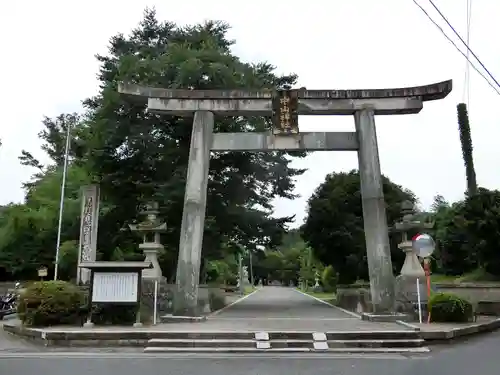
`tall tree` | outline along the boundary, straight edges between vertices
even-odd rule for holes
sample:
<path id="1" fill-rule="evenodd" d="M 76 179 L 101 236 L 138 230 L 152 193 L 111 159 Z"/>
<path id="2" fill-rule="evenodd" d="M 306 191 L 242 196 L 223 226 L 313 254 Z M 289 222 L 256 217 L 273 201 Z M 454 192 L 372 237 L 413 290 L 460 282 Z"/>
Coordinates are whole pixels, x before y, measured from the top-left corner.
<path id="1" fill-rule="evenodd" d="M 101 88 L 99 95 L 85 101 L 91 122 L 89 132 L 93 135 L 85 156 L 92 171 L 99 179 L 103 196 L 113 207 L 104 221 L 105 230 L 115 234 L 124 224 L 137 216 L 136 207 L 140 200 L 154 198 L 160 202 L 162 216 L 166 219 L 169 230 L 162 242 L 173 252 L 178 244 L 192 122 L 192 118 L 156 115 L 147 112 L 144 105 L 120 96 L 116 90 L 119 82 L 124 81 L 159 87 L 198 89 L 266 89 L 288 88 L 296 82 L 296 75 L 277 76 L 273 66 L 266 63 L 248 64 L 231 53 L 232 41 L 227 38 L 228 26 L 221 22 L 210 21 L 199 25 L 180 27 L 172 23 L 159 21 L 154 10 L 147 9 L 141 22 L 127 38 L 122 33 L 111 38 L 108 54 L 97 56 L 102 65 L 98 76 Z M 294 177 L 304 172 L 291 167 L 285 153 L 236 153 L 222 152 L 212 155 L 209 181 L 204 246 L 204 254 L 214 258 L 220 257 L 221 242 L 228 239 L 249 247 L 260 245 L 273 246 L 278 243 L 286 225 L 292 218 L 272 218 L 272 199 L 279 196 L 293 198 Z M 270 118 L 261 117 L 250 118 L 227 117 L 216 118 L 215 131 L 262 131 L 271 128 Z M 101 243 L 100 248 L 114 248 L 121 235 L 116 235 L 111 242 Z"/>
<path id="2" fill-rule="evenodd" d="M 473 148 L 467 107 L 465 103 L 461 103 L 457 105 L 458 122 L 460 139 L 466 174 L 467 184 L 467 192 L 469 196 L 475 195 L 478 189 L 477 185 L 476 176 L 473 159 Z"/>
<path id="3" fill-rule="evenodd" d="M 359 279 L 368 280 L 368 273 L 360 187 L 359 172 L 354 170 L 347 173 L 333 173 L 327 176 L 325 180 L 316 190 L 308 201 L 308 215 L 302 228 L 303 237 L 312 247 L 317 258 L 326 265 L 331 265 L 339 274 L 339 283 L 349 283 Z M 391 227 L 401 216 L 401 202 L 408 200 L 416 204 L 415 194 L 390 181 L 387 177 L 383 176 L 383 187 L 386 206 L 387 221 Z M 404 256 L 403 252 L 392 245 L 393 255 L 393 265 L 396 272 L 400 270 Z M 393 245 L 400 241 L 400 238 L 394 238 Z"/>
<path id="4" fill-rule="evenodd" d="M 442 195 L 436 195 L 433 200 L 433 202 L 431 206 L 431 212 L 433 213 L 437 213 L 442 210 L 450 207 L 450 205 Z"/>

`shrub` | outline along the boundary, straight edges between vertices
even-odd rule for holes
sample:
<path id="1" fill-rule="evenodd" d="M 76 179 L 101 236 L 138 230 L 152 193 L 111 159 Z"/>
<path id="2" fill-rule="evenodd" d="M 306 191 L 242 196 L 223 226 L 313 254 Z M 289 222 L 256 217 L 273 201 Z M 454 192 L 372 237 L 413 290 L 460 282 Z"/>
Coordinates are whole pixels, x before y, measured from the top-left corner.
<path id="1" fill-rule="evenodd" d="M 41 281 L 30 284 L 19 297 L 17 312 L 21 321 L 28 326 L 47 326 L 59 324 L 81 324 L 85 312 L 82 308 L 84 303 L 84 294 L 77 286 L 65 281 Z"/>
<path id="2" fill-rule="evenodd" d="M 432 295 L 429 301 L 429 311 L 431 315 L 431 320 L 434 322 L 467 322 L 472 320 L 473 316 L 473 307 L 470 302 L 456 295 L 448 293 L 437 293 Z"/>
<path id="3" fill-rule="evenodd" d="M 321 279 L 324 291 L 330 293 L 334 293 L 336 292 L 337 280 L 337 274 L 333 267 L 334 266 L 329 265 L 323 270 L 322 277 Z"/>
<path id="4" fill-rule="evenodd" d="M 222 291 L 218 290 L 210 290 L 209 293 L 209 303 L 211 311 L 214 311 L 219 310 L 226 306 L 226 300 L 225 296 Z"/>

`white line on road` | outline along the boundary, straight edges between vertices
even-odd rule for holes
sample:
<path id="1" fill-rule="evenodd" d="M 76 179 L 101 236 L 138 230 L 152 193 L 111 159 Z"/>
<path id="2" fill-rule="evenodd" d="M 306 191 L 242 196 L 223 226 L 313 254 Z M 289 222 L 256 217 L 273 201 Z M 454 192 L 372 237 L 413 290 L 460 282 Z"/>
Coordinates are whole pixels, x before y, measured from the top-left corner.
<path id="1" fill-rule="evenodd" d="M 311 295 L 303 292 L 299 289 L 293 288 L 293 290 L 303 295 L 313 299 L 317 301 L 327 305 L 333 308 L 341 311 L 345 313 L 356 318 L 361 319 L 361 315 L 357 314 L 353 312 L 334 305 L 326 301 Z"/>
<path id="2" fill-rule="evenodd" d="M 215 316 L 238 303 L 253 295 L 262 289 L 263 288 L 258 288 L 249 294 L 242 297 L 226 306 L 218 310 L 207 315 L 207 318 L 210 318 L 211 316 Z"/>

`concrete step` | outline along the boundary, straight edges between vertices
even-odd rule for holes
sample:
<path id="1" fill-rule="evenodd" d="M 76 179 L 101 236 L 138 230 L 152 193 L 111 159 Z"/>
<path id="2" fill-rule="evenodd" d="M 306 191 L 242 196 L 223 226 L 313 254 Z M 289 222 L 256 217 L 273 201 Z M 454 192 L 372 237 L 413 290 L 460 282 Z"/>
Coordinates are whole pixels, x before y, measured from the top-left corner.
<path id="1" fill-rule="evenodd" d="M 343 331 L 327 332 L 325 333 L 328 340 L 352 340 L 350 339 L 359 340 L 392 340 L 401 339 L 399 340 L 408 339 L 420 339 L 420 333 L 415 331 L 407 330 L 398 330 L 396 331 Z"/>
<path id="2" fill-rule="evenodd" d="M 264 349 L 235 347 L 204 347 L 200 348 L 186 347 L 146 347 L 144 352 L 151 353 L 174 353 L 185 352 L 200 353 L 204 352 L 231 353 L 255 353 L 259 352 L 274 353 L 299 352 L 311 352 L 334 353 L 348 353 L 352 354 L 363 353 L 412 354 L 427 353 L 431 351 L 426 347 L 404 348 L 331 348 L 324 350 L 320 350 L 312 348 L 303 348 L 299 347 L 287 348 Z"/>
<path id="3" fill-rule="evenodd" d="M 275 340 L 269 341 L 271 348 L 301 347 L 318 348 L 322 346 L 325 347 L 324 343 L 326 343 L 327 347 L 331 349 L 334 348 L 411 348 L 424 346 L 425 342 L 423 339 L 417 339 L 413 340 L 334 340 L 322 341 L 300 340 Z"/>
<path id="4" fill-rule="evenodd" d="M 255 332 L 229 331 L 208 332 L 200 331 L 165 331 L 150 340 L 158 340 L 162 339 L 167 340 L 255 340 L 256 335 Z"/>
<path id="5" fill-rule="evenodd" d="M 270 350 L 293 349 L 299 351 L 325 351 L 336 349 L 405 349 L 420 348 L 424 346 L 424 340 L 420 339 L 408 340 L 330 340 L 326 341 L 304 340 L 268 340 L 214 339 L 150 339 L 146 346 L 146 351 L 156 347 L 155 351 L 159 348 L 164 348 L 174 350 L 185 351 L 191 349 L 204 349 L 224 350 L 228 348 L 232 350 Z"/>
<path id="6" fill-rule="evenodd" d="M 198 339 L 194 340 L 184 339 L 153 339 L 148 342 L 147 347 L 159 347 L 182 348 L 193 348 L 216 347 L 229 347 L 233 348 L 237 347 L 246 348 L 256 348 L 256 340 L 225 339 Z"/>
<path id="7" fill-rule="evenodd" d="M 256 332 L 234 331 L 220 331 L 216 332 L 196 331 L 170 331 L 156 332 L 152 339 L 159 339 L 182 340 L 186 339 L 197 340 L 221 340 L 225 339 L 236 340 L 312 340 L 320 341 L 329 340 L 409 340 L 421 339 L 419 332 L 411 331 L 340 331 L 321 333 L 306 331 L 272 332 Z"/>

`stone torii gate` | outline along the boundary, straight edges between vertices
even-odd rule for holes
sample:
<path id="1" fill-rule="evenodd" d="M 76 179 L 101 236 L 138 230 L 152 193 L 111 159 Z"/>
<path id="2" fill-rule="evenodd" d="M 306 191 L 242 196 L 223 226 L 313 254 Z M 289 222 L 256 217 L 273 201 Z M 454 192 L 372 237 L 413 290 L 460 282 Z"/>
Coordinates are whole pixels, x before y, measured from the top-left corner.
<path id="1" fill-rule="evenodd" d="M 285 150 L 357 151 L 358 155 L 364 224 L 372 301 L 375 313 L 381 314 L 394 312 L 394 278 L 393 274 L 375 124 L 375 115 L 415 114 L 423 108 L 423 102 L 445 98 L 452 90 L 452 80 L 430 85 L 410 88 L 366 90 L 270 90 L 256 91 L 234 90 L 186 90 L 153 88 L 124 83 L 119 85 L 119 92 L 145 101 L 149 112 L 181 116 L 194 116 L 189 158 L 179 250 L 174 307 L 174 315 L 193 316 L 198 315 L 197 302 L 210 156 L 210 151 L 244 151 L 255 152 Z M 273 116 L 273 131 L 264 133 L 213 133 L 214 114 L 224 116 Z M 326 132 L 298 133 L 298 115 L 354 115 L 356 132 Z"/>

